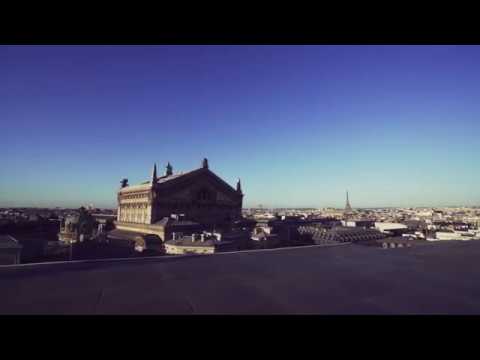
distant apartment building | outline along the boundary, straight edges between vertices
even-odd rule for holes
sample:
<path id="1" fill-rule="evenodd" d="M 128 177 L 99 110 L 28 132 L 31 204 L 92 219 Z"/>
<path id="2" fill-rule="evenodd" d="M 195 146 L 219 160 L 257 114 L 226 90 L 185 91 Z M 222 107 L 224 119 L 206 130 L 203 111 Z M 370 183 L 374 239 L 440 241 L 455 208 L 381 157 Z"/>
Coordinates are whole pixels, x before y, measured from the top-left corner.
<path id="1" fill-rule="evenodd" d="M 435 237 L 433 238 L 429 238 L 429 240 L 471 240 L 479 237 L 480 234 L 475 233 L 477 232 L 449 230 L 445 229 L 446 230 L 440 230 L 435 232 Z"/>
<path id="2" fill-rule="evenodd" d="M 190 235 L 186 235 L 174 233 L 172 239 L 166 241 L 164 245 L 166 254 L 211 254 L 219 252 L 232 251 L 237 251 L 243 242 L 248 241 L 248 233 L 231 233 L 225 236 L 220 233 L 201 232 L 203 233 L 194 233 Z"/>
<path id="3" fill-rule="evenodd" d="M 408 226 L 404 224 L 399 223 L 387 222 L 375 222 L 375 229 L 376 229 L 385 234 L 392 235 L 396 235 L 394 236 L 401 235 L 408 231 Z"/>
<path id="4" fill-rule="evenodd" d="M 374 228 L 375 226 L 375 221 L 373 220 L 343 220 L 342 223 L 343 226 L 352 227 L 356 227 L 368 229 L 366 228 Z"/>
<path id="5" fill-rule="evenodd" d="M 421 220 L 406 220 L 402 222 L 402 223 L 407 226 L 407 229 L 414 231 L 423 231 L 427 229 L 427 224 L 425 221 Z"/>

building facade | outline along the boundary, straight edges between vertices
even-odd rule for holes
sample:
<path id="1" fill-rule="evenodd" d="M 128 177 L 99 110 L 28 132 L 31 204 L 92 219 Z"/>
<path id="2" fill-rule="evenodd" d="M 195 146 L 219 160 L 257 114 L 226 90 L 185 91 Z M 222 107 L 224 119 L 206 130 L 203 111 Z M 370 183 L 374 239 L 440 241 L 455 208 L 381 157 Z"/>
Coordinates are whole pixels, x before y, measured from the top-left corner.
<path id="1" fill-rule="evenodd" d="M 98 229 L 98 224 L 95 219 L 84 207 L 80 208 L 78 213 L 69 215 L 63 219 L 60 223 L 60 229 L 58 236 L 59 241 L 67 244 L 79 242 L 90 239 L 95 236 Z"/>
<path id="2" fill-rule="evenodd" d="M 120 189 L 117 194 L 118 206 L 116 228 L 126 230 L 157 234 L 165 242 L 166 236 L 162 222 L 166 218 L 170 218 L 173 214 L 177 214 L 190 221 L 200 224 L 206 228 L 225 227 L 242 218 L 241 212 L 243 199 L 240 181 L 239 179 L 235 189 L 209 169 L 208 160 L 204 158 L 200 168 L 186 172 L 174 173 L 171 164 L 167 164 L 164 176 L 158 176 L 156 165 L 154 165 L 150 180 L 137 185 L 128 185 L 128 179 L 122 180 Z"/>
<path id="3" fill-rule="evenodd" d="M 165 242 L 165 250 L 166 254 L 211 254 L 221 252 L 242 250 L 242 245 L 248 238 L 248 233 L 240 232 L 234 232 L 227 234 L 204 232 L 198 233 L 192 233 L 191 235 L 187 235 L 174 233 L 172 239 Z"/>

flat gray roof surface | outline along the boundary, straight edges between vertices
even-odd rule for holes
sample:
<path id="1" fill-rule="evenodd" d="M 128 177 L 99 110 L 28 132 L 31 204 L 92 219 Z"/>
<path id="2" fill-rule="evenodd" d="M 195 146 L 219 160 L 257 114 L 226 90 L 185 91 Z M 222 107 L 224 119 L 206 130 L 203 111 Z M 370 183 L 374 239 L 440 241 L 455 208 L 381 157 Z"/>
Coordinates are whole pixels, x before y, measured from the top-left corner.
<path id="1" fill-rule="evenodd" d="M 74 263 L 0 268 L 0 314 L 7 314 L 480 314 L 480 241 L 473 240 L 460 242 L 442 242 L 411 248 L 387 249 L 350 245 L 330 247 L 306 247 L 261 251 L 173 258 L 136 259 L 132 261 L 109 261 L 97 263 Z"/>

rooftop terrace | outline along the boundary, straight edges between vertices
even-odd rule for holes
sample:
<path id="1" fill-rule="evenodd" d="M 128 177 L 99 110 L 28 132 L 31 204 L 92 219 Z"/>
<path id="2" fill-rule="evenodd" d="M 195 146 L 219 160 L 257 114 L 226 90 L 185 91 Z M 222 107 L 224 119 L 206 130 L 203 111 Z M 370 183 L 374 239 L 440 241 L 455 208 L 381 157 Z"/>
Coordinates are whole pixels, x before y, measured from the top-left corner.
<path id="1" fill-rule="evenodd" d="M 0 267 L 0 314 L 7 314 L 480 314 L 480 240 L 459 242 L 447 241 L 419 247 L 383 250 L 379 248 L 350 245 L 323 248 L 318 246 L 194 256 L 70 263 Z"/>

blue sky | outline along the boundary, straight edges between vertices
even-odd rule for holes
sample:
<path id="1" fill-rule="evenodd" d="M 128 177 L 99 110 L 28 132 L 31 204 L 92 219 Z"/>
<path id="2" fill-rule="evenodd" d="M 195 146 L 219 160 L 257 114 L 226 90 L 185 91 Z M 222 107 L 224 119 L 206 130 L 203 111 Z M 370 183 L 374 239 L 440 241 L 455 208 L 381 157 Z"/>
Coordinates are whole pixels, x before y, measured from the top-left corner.
<path id="1" fill-rule="evenodd" d="M 354 207 L 480 205 L 480 168 L 478 158 L 480 143 L 480 46 L 0 46 L 0 206 L 78 206 L 91 203 L 100 207 L 114 207 L 120 180 L 126 176 L 131 184 L 148 179 L 154 161 L 163 170 L 168 160 L 177 172 L 199 167 L 203 157 L 208 157 L 211 169 L 233 186 L 240 176 L 245 194 L 244 206 L 288 207 L 305 206 L 344 206 L 346 188 Z"/>

